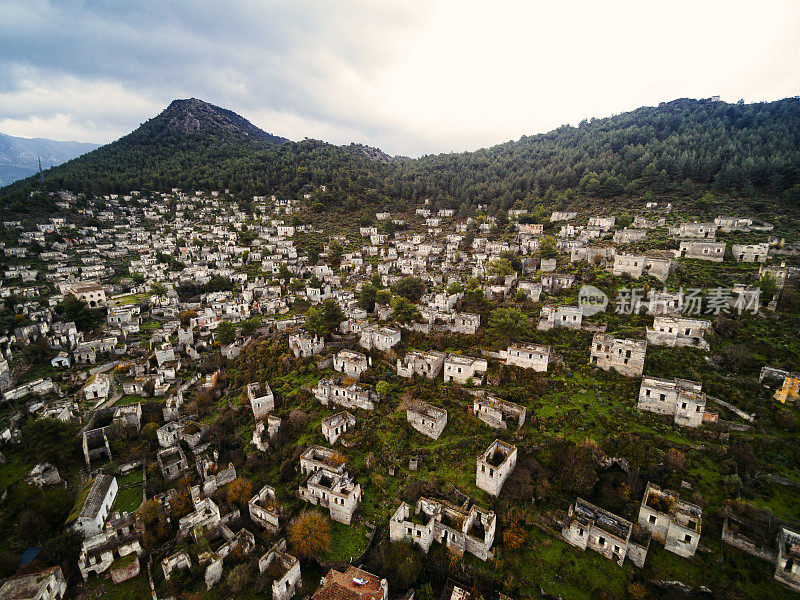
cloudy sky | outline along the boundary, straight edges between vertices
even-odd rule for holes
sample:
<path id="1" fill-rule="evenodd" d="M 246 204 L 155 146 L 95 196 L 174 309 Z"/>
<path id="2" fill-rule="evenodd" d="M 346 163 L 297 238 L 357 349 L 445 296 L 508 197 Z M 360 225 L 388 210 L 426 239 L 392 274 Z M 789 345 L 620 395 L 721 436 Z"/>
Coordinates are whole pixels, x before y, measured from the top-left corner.
<path id="1" fill-rule="evenodd" d="M 361 142 L 403 155 L 469 150 L 544 131 L 589 117 L 601 117 L 675 98 L 721 96 L 724 101 L 758 101 L 800 95 L 800 0 L 703 0 L 655 2 L 644 0 L 481 0 L 284 0 L 189 1 L 161 0 L 0 0 L 0 132 L 20 136 L 105 143 L 125 134 L 165 108 L 172 99 L 196 97 L 236 111 L 267 131 L 293 139 L 312 137 L 338 143 Z"/>

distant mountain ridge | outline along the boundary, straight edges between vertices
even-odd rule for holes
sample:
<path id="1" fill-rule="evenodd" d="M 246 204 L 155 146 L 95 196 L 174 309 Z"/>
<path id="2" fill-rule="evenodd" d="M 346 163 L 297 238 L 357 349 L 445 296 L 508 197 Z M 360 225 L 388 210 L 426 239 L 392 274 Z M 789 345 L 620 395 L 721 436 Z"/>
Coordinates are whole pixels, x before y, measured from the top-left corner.
<path id="1" fill-rule="evenodd" d="M 97 144 L 68 141 L 58 141 L 42 138 L 23 138 L 0 133 L 0 186 L 7 185 L 15 181 L 31 176 L 38 171 L 38 161 L 40 157 L 43 170 L 58 165 L 98 148 Z"/>
<path id="2" fill-rule="evenodd" d="M 0 204 L 17 213 L 46 212 L 45 206 L 27 201 L 36 188 L 48 191 L 63 189 L 86 194 L 124 193 L 131 190 L 164 191 L 176 187 L 188 190 L 230 190 L 242 202 L 255 195 L 276 194 L 291 197 L 308 193 L 313 212 L 342 211 L 404 210 L 426 199 L 437 208 L 454 208 L 464 215 L 481 205 L 489 214 L 501 214 L 513 207 L 553 206 L 618 198 L 625 202 L 654 195 L 672 200 L 698 198 L 709 191 L 755 203 L 765 199 L 774 205 L 800 209 L 800 97 L 771 102 L 730 104 L 709 99 L 679 99 L 601 119 L 594 119 L 471 152 L 429 155 L 416 159 L 389 156 L 380 150 L 359 144 L 340 146 L 309 138 L 296 142 L 265 132 L 234 112 L 195 99 L 175 100 L 163 111 L 126 136 L 70 162 L 46 171 L 43 186 L 32 178 L 0 190 Z M 325 183 L 326 193 L 314 192 Z"/>

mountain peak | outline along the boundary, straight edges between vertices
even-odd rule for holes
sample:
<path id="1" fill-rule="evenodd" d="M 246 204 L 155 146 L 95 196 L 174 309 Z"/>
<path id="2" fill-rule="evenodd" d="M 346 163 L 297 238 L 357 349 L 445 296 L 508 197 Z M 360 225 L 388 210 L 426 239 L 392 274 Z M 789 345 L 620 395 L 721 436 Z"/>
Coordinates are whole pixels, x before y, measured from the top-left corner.
<path id="1" fill-rule="evenodd" d="M 267 133 L 233 111 L 216 106 L 196 98 L 173 100 L 165 110 L 153 120 L 167 130 L 183 134 L 190 134 L 209 133 L 222 134 L 236 138 L 258 141 L 273 145 L 279 145 L 289 140 Z"/>

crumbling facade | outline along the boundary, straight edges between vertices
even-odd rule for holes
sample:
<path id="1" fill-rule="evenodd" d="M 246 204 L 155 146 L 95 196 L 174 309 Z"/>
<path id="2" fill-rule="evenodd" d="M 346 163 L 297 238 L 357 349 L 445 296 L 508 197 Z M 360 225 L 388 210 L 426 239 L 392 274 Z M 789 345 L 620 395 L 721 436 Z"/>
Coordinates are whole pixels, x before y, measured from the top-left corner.
<path id="1" fill-rule="evenodd" d="M 649 535 L 635 535 L 634 524 L 618 516 L 581 499 L 577 498 L 574 504 L 570 506 L 569 512 L 562 526 L 562 536 L 568 543 L 583 550 L 590 549 L 622 566 L 626 558 L 630 558 L 634 565 L 640 568 L 644 565 L 649 544 Z"/>
<path id="2" fill-rule="evenodd" d="M 680 347 L 693 347 L 706 350 L 710 347 L 704 336 L 705 332 L 711 329 L 710 321 L 661 315 L 654 317 L 654 323 L 652 328 L 646 328 L 647 343 L 659 346 Z"/>
<path id="3" fill-rule="evenodd" d="M 435 379 L 442 370 L 446 356 L 445 353 L 434 351 L 427 351 L 425 352 L 414 350 L 407 353 L 403 359 L 397 359 L 397 375 L 402 377 L 411 378 L 414 374 L 426 377 L 430 379 Z"/>
<path id="4" fill-rule="evenodd" d="M 627 377 L 640 377 L 643 372 L 647 344 L 646 340 L 619 339 L 612 336 L 597 332 L 593 338 L 590 354 L 589 363 L 602 369 L 608 371 L 612 369 Z"/>
<path id="5" fill-rule="evenodd" d="M 549 346 L 543 345 L 523 344 L 511 345 L 507 348 L 506 359 L 506 364 L 510 366 L 514 366 L 527 369 L 531 369 L 538 372 L 547 372 L 551 350 Z"/>
<path id="6" fill-rule="evenodd" d="M 639 394 L 638 409 L 674 417 L 675 424 L 690 427 L 699 427 L 703 423 L 706 412 L 706 396 L 701 390 L 701 384 L 692 381 L 680 379 L 668 380 L 650 377 L 645 377 L 642 381 Z"/>
<path id="7" fill-rule="evenodd" d="M 502 486 L 515 467 L 517 458 L 517 447 L 496 439 L 483 454 L 477 458 L 476 479 L 476 486 L 493 496 L 499 496 Z"/>
<path id="8" fill-rule="evenodd" d="M 665 549 L 685 558 L 690 558 L 695 554 L 700 540 L 702 520 L 702 509 L 697 505 L 680 500 L 679 495 L 668 490 L 664 490 L 652 483 L 648 483 L 639 511 L 638 524 L 649 531 L 653 539 L 665 545 Z"/>
<path id="9" fill-rule="evenodd" d="M 466 551 L 484 561 L 489 560 L 492 556 L 491 547 L 494 541 L 496 526 L 496 517 L 494 512 L 485 510 L 471 504 L 470 500 L 460 507 L 448 502 L 421 497 L 414 508 L 403 501 L 391 518 L 389 526 L 389 538 L 393 543 L 404 539 L 417 546 L 427 553 L 434 541 L 440 542 L 457 555 L 462 557 Z"/>
<path id="10" fill-rule="evenodd" d="M 412 406 L 406 409 L 407 420 L 412 427 L 419 432 L 435 440 L 440 436 L 447 424 L 447 410 L 436 407 L 426 403 L 416 403 Z"/>
<path id="11" fill-rule="evenodd" d="M 332 447 L 342 434 L 355 426 L 356 422 L 356 418 L 349 412 L 343 411 L 330 416 L 323 419 L 321 425 L 322 434 Z"/>
<path id="12" fill-rule="evenodd" d="M 455 381 L 457 383 L 464 385 L 471 379 L 478 383 L 480 383 L 488 368 L 488 362 L 484 359 L 452 354 L 444 360 L 444 372 L 443 376 L 445 382 Z"/>

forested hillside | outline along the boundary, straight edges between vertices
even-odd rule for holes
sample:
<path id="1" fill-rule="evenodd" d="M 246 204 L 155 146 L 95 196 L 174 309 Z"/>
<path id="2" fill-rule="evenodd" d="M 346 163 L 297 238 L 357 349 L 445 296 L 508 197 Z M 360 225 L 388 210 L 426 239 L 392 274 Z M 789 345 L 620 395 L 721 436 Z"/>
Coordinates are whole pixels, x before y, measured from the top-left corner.
<path id="1" fill-rule="evenodd" d="M 191 105 L 173 103 L 166 111 L 119 141 L 46 172 L 46 188 L 91 193 L 161 190 L 177 187 L 188 189 L 229 189 L 242 195 L 272 193 L 290 194 L 325 183 L 329 194 L 313 198 L 315 211 L 359 207 L 390 207 L 431 197 L 436 205 L 463 208 L 485 203 L 500 211 L 520 201 L 581 196 L 597 198 L 670 194 L 688 196 L 707 189 L 742 196 L 762 195 L 792 206 L 800 205 L 800 98 L 790 98 L 771 103 L 739 104 L 681 99 L 603 119 L 592 120 L 474 152 L 425 156 L 419 159 L 392 159 L 355 145 L 340 147 L 313 140 L 294 143 L 266 134 L 236 114 L 195 100 Z M 15 212 L 29 209 L 25 199 L 37 182 L 29 180 L 7 188 L 2 196 Z"/>

